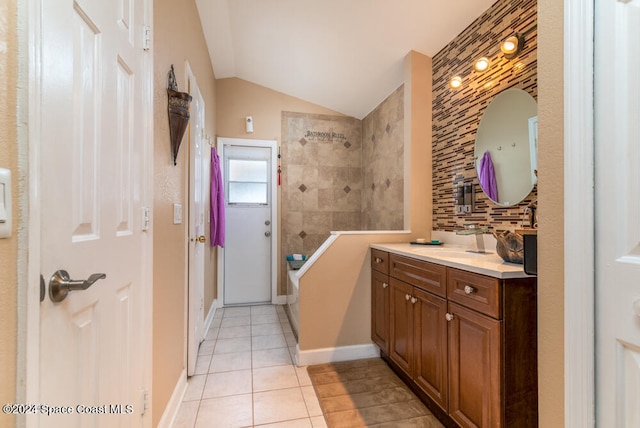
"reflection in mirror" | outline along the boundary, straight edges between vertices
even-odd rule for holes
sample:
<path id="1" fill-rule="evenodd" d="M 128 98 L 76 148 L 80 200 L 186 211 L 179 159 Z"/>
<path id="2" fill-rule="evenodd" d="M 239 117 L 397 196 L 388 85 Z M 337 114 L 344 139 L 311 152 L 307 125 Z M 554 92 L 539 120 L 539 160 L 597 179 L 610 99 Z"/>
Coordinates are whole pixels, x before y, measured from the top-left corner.
<path id="1" fill-rule="evenodd" d="M 501 206 L 511 206 L 516 205 L 526 198 L 532 190 L 537 178 L 537 105 L 535 99 L 524 90 L 512 88 L 501 92 L 496 96 L 485 110 L 477 131 L 474 153 L 476 161 L 476 172 L 481 186 L 486 195 L 495 203 Z"/>

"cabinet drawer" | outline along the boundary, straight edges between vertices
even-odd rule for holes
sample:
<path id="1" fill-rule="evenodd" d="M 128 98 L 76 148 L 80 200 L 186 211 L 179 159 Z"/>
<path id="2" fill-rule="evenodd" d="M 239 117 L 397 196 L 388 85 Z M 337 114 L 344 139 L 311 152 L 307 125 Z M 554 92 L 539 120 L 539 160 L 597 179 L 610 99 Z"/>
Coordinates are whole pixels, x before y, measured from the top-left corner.
<path id="1" fill-rule="evenodd" d="M 423 261 L 394 254 L 390 254 L 390 276 L 394 277 L 410 284 L 418 287 L 442 297 L 446 297 L 446 267 Z"/>
<path id="2" fill-rule="evenodd" d="M 448 299 L 487 315 L 497 319 L 502 319 L 501 297 L 501 284 L 499 279 L 455 269 L 449 268 L 448 273 L 447 291 Z"/>
<path id="3" fill-rule="evenodd" d="M 389 274 L 389 253 L 387 252 L 371 248 L 371 265 L 372 269 L 380 272 L 385 274 Z"/>

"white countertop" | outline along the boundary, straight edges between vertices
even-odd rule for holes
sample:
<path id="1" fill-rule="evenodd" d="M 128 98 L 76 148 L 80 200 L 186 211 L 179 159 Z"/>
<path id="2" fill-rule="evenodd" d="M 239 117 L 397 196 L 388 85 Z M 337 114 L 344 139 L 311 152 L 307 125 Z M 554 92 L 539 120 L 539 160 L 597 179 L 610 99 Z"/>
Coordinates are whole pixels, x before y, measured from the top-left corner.
<path id="1" fill-rule="evenodd" d="M 372 244 L 371 247 L 384 251 L 418 259 L 421 260 L 502 279 L 515 278 L 525 278 L 530 276 L 525 273 L 523 269 L 523 265 L 505 262 L 495 251 L 487 254 L 482 254 L 470 252 L 464 247 L 445 245 L 414 245 L 407 243 L 395 244 Z"/>

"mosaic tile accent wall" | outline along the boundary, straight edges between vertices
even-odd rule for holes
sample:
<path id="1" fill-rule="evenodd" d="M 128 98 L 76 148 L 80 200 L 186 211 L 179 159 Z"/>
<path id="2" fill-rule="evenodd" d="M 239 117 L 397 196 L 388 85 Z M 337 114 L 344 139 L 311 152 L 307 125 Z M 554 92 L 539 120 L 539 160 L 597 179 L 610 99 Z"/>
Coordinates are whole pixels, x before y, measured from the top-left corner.
<path id="1" fill-rule="evenodd" d="M 479 185 L 474 166 L 474 147 L 476 131 L 483 113 L 494 96 L 503 90 L 514 87 L 525 90 L 537 100 L 537 0 L 499 0 L 433 58 L 433 230 L 452 231 L 462 229 L 464 224 L 476 223 L 494 230 L 512 230 L 521 226 L 525 208 L 532 200 L 537 199 L 537 191 L 535 187 L 530 195 L 518 205 L 513 207 L 499 207 L 485 196 Z M 476 186 L 476 212 L 460 214 L 455 212 L 455 189 L 461 182 L 472 182 Z M 523 33 L 529 31 L 524 48 L 517 58 L 506 60 L 499 49 L 499 43 L 516 32 Z M 473 61 L 482 56 L 487 56 L 491 62 L 490 69 L 479 76 L 473 69 Z M 463 87 L 457 90 L 449 89 L 448 82 L 455 74 L 463 77 Z"/>
<path id="2" fill-rule="evenodd" d="M 360 120 L 351 117 L 283 112 L 282 119 L 282 140 L 281 151 L 282 179 L 281 183 L 282 201 L 282 248 L 284 254 L 299 253 L 310 255 L 329 237 L 329 232 L 333 230 L 361 230 L 362 178 L 362 125 Z"/>
<path id="3" fill-rule="evenodd" d="M 367 230 L 402 230 L 404 226 L 404 84 L 397 89 L 362 121 L 363 135 L 363 172 L 362 229 Z"/>

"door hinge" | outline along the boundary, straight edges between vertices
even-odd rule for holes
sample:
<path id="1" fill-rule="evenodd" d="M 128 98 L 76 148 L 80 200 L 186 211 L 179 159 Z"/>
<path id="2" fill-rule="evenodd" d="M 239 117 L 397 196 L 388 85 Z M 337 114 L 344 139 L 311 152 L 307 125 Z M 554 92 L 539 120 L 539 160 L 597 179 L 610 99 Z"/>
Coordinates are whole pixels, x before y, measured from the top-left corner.
<path id="1" fill-rule="evenodd" d="M 142 44 L 143 50 L 149 50 L 151 47 L 151 27 L 148 25 L 144 25 L 143 28 L 143 42 Z"/>
<path id="2" fill-rule="evenodd" d="M 148 408 L 148 391 L 146 390 L 141 390 L 141 398 L 140 409 L 141 409 L 140 414 L 143 416 Z"/>
<path id="3" fill-rule="evenodd" d="M 149 207 L 142 207 L 142 231 L 148 231 L 150 227 L 150 211 Z"/>

